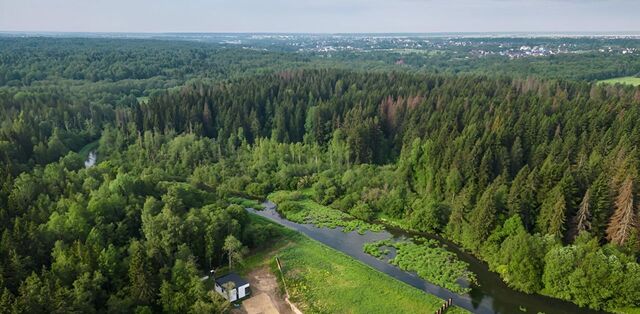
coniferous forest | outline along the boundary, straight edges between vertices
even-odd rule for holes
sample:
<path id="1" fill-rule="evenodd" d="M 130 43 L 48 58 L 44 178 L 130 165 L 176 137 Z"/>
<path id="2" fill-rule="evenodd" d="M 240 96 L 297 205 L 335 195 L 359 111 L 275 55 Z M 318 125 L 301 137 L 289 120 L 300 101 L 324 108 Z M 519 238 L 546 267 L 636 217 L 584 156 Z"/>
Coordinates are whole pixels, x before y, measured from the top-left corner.
<path id="1" fill-rule="evenodd" d="M 309 190 L 314 201 L 368 222 L 385 221 L 405 229 L 440 235 L 481 259 L 514 290 L 551 296 L 597 310 L 640 307 L 640 87 L 592 82 L 594 57 L 571 56 L 575 69 L 542 65 L 545 75 L 530 75 L 520 61 L 500 60 L 512 72 L 492 74 L 484 61 L 465 71 L 396 64 L 394 54 L 329 58 L 314 55 L 242 49 L 188 42 L 100 39 L 30 39 L 0 38 L 0 226 L 0 313 L 78 312 L 85 313 L 145 312 L 190 313 L 226 312 L 229 306 L 221 296 L 207 289 L 200 275 L 230 262 L 229 238 L 239 242 L 239 251 L 260 248 L 277 234 L 271 225 L 255 224 L 235 197 L 263 200 L 273 191 Z M 86 146 L 97 149 L 98 164 L 85 168 Z M 620 55 L 599 61 L 607 73 Z"/>

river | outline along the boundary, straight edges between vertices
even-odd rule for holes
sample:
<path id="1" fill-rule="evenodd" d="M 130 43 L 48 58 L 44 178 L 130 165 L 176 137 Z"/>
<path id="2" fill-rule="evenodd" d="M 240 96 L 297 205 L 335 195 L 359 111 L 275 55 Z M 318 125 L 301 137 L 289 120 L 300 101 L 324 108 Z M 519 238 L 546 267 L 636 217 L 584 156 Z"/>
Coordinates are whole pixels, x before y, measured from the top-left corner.
<path id="1" fill-rule="evenodd" d="M 88 155 L 88 156 L 84 163 L 85 168 L 89 168 L 94 166 L 97 160 L 97 154 L 95 151 L 91 151 Z"/>
<path id="2" fill-rule="evenodd" d="M 411 233 L 404 231 L 390 228 L 386 231 L 360 234 L 354 231 L 346 233 L 340 228 L 333 229 L 317 227 L 309 224 L 300 224 L 284 219 L 277 213 L 275 204 L 267 201 L 263 210 L 248 209 L 250 212 L 302 233 L 309 237 L 346 254 L 376 269 L 412 286 L 444 299 L 451 298 L 455 305 L 466 309 L 474 313 L 503 313 L 507 314 L 518 313 L 524 313 L 524 308 L 529 313 L 560 313 L 564 314 L 579 313 L 604 313 L 579 307 L 572 303 L 536 294 L 527 294 L 513 290 L 504 283 L 497 274 L 489 271 L 488 266 L 471 255 L 462 251 L 454 244 L 436 236 L 418 233 Z M 415 273 L 404 271 L 382 260 L 378 259 L 363 252 L 363 244 L 389 238 L 400 239 L 415 236 L 425 236 L 437 240 L 448 250 L 454 253 L 462 260 L 469 264 L 469 270 L 476 274 L 478 284 L 469 286 L 471 289 L 469 293 L 460 295 L 430 283 L 418 277 Z"/>

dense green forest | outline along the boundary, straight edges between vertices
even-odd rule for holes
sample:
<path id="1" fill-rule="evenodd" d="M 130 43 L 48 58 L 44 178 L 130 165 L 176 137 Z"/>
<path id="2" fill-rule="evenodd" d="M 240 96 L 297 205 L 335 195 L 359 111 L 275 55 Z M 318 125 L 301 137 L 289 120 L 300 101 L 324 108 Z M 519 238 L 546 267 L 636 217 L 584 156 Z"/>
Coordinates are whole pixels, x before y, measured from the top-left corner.
<path id="1" fill-rule="evenodd" d="M 633 187 L 636 180 L 639 110 L 640 90 L 578 83 L 479 77 L 417 76 L 398 74 L 363 74 L 335 71 L 285 72 L 255 79 L 242 79 L 212 87 L 194 86 L 153 98 L 136 112 L 132 110 L 128 121 L 139 121 L 136 127 L 143 131 L 188 132 L 226 140 L 220 151 L 231 151 L 245 143 L 252 144 L 252 157 L 234 178 L 241 184 L 232 188 L 261 199 L 271 190 L 312 187 L 319 202 L 347 211 L 362 219 L 385 217 L 400 220 L 403 225 L 420 231 L 441 232 L 483 258 L 515 288 L 528 292 L 541 292 L 594 307 L 632 305 L 637 301 L 639 278 L 625 275 L 637 269 L 636 191 Z M 223 184 L 234 180 L 221 178 Z"/>
<path id="2" fill-rule="evenodd" d="M 17 42 L 2 49 L 0 73 L 0 158 L 0 223 L 3 229 L 0 247 L 0 313 L 67 312 L 217 312 L 228 306 L 214 293 L 210 293 L 198 278 L 210 268 L 223 266 L 231 252 L 224 242 L 232 236 L 248 249 L 262 246 L 273 234 L 269 227 L 252 225 L 244 209 L 230 201 L 237 196 L 264 199 L 271 191 L 310 188 L 316 201 L 368 221 L 382 221 L 413 230 L 441 234 L 487 262 L 511 287 L 529 293 L 541 293 L 598 309 L 640 306 L 639 157 L 640 87 L 603 85 L 565 79 L 408 71 L 390 71 L 361 63 L 350 70 L 338 60 L 331 69 L 295 69 L 304 64 L 314 68 L 330 65 L 283 53 L 203 48 L 199 43 L 181 43 L 183 50 L 168 49 L 176 43 L 127 41 L 93 40 L 71 40 L 66 51 L 57 39 L 10 39 Z M 97 139 L 99 165 L 85 169 L 79 150 Z"/>

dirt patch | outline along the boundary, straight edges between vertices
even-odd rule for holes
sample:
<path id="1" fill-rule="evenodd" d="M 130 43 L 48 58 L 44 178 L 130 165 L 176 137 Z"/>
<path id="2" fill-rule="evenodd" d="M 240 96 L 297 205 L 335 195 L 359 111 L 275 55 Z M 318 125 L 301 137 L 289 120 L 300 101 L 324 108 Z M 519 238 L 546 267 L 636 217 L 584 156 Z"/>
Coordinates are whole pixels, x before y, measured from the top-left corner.
<path id="1" fill-rule="evenodd" d="M 269 296 L 265 293 L 261 293 L 253 296 L 242 303 L 242 308 L 249 314 L 278 314 L 280 313 L 275 307 Z"/>
<path id="2" fill-rule="evenodd" d="M 245 277 L 249 281 L 252 293 L 252 297 L 244 301 L 241 308 L 232 310 L 232 313 L 239 314 L 273 314 L 277 313 L 282 314 L 294 314 L 291 308 L 285 301 L 278 288 L 277 278 L 271 272 L 267 266 L 263 266 L 250 272 Z"/>

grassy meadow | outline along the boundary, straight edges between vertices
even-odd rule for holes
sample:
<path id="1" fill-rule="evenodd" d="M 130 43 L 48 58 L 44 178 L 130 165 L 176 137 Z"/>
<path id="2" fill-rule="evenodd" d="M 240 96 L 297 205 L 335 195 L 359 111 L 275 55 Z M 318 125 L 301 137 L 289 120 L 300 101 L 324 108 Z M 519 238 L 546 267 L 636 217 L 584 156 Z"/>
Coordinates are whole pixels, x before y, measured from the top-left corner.
<path id="1" fill-rule="evenodd" d="M 624 77 L 613 78 L 605 80 L 601 80 L 600 83 L 611 84 L 625 84 L 629 85 L 640 86 L 640 77 L 628 76 Z"/>

